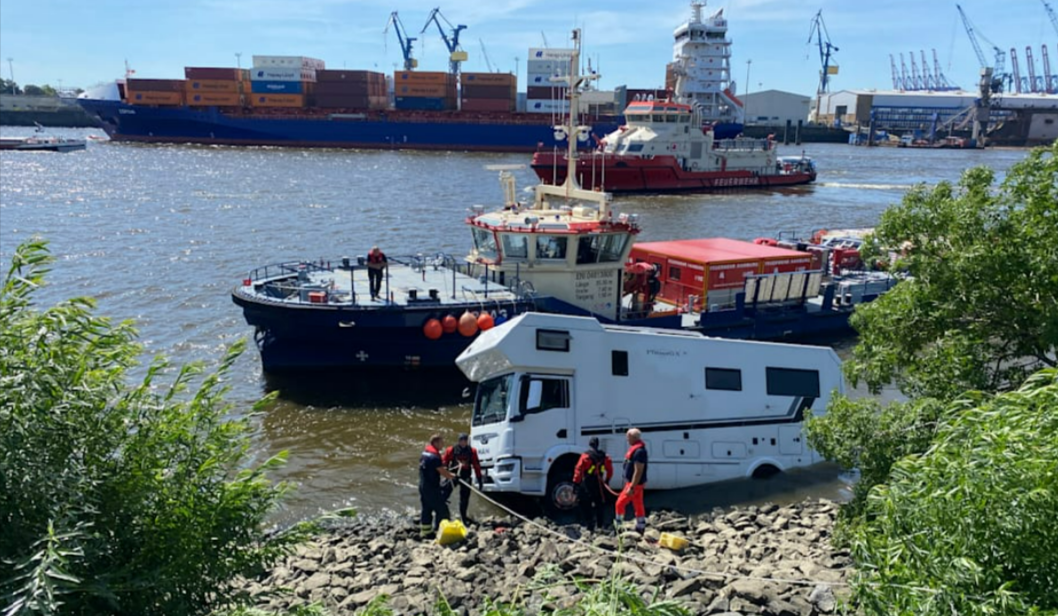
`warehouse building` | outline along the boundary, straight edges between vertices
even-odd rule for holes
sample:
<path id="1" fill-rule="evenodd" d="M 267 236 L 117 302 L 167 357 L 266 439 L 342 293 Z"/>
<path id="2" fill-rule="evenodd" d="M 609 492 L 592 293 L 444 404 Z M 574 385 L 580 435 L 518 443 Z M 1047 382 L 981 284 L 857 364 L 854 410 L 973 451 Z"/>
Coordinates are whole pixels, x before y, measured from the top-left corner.
<path id="1" fill-rule="evenodd" d="M 807 96 L 778 90 L 766 90 L 744 94 L 742 98 L 744 105 L 745 123 L 749 125 L 757 125 L 776 126 L 785 125 L 788 120 L 795 125 L 798 121 L 806 121 L 810 110 L 811 98 Z"/>

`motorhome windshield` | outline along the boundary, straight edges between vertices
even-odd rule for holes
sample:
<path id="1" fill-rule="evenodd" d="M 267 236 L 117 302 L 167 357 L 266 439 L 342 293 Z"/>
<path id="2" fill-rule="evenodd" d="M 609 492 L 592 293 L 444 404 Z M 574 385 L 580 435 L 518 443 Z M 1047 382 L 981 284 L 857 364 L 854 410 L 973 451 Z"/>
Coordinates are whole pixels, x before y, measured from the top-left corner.
<path id="1" fill-rule="evenodd" d="M 513 375 L 509 374 L 488 379 L 478 385 L 472 420 L 472 426 L 479 426 L 499 422 L 507 418 L 508 402 L 513 381 Z"/>

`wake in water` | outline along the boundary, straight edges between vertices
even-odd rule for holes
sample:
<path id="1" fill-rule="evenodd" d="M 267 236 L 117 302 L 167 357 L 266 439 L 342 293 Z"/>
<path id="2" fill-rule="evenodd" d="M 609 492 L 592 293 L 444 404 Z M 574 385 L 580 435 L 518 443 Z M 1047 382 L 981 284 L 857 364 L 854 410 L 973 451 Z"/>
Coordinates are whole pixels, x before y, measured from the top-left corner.
<path id="1" fill-rule="evenodd" d="M 885 190 L 908 190 L 914 187 L 912 185 L 902 184 L 884 184 L 862 183 L 821 182 L 816 185 L 829 188 L 831 187 L 840 188 L 862 189 Z"/>

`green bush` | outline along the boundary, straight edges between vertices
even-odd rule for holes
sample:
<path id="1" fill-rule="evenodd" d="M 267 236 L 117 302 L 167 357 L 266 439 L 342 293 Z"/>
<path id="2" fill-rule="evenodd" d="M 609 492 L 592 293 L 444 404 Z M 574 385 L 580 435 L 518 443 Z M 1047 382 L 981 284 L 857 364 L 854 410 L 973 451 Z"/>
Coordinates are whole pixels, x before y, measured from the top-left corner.
<path id="1" fill-rule="evenodd" d="M 170 366 L 161 358 L 152 361 L 142 381 L 131 387 L 126 380 L 142 349 L 129 322 L 116 324 L 94 315 L 91 299 L 73 299 L 40 311 L 33 306 L 34 292 L 42 285 L 50 258 L 43 242 L 31 241 L 19 247 L 0 290 L 0 592 L 7 616 L 26 614 L 203 614 L 234 599 L 231 578 L 265 568 L 303 537 L 309 527 L 299 526 L 286 533 L 266 534 L 262 526 L 287 489 L 266 477 L 283 459 L 282 455 L 255 466 L 250 458 L 248 418 L 232 419 L 232 406 L 225 404 L 223 378 L 244 346 L 236 343 L 215 373 L 203 376 L 199 365 L 180 368 L 167 386 L 159 382 Z"/>
<path id="2" fill-rule="evenodd" d="M 1058 371 L 1052 369 L 1035 374 L 1019 390 L 989 398 L 982 395 L 966 396 L 952 404 L 932 446 L 922 455 L 910 456 L 895 464 L 887 484 L 876 486 L 868 496 L 864 521 L 851 529 L 851 546 L 855 560 L 854 597 L 869 614 L 931 616 L 958 614 L 964 616 L 1058 614 Z"/>

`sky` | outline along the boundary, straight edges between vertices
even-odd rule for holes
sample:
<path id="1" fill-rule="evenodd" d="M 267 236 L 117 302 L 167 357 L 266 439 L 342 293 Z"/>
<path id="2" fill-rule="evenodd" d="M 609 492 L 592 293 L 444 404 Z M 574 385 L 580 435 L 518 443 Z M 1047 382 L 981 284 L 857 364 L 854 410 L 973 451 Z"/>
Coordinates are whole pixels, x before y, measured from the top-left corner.
<path id="1" fill-rule="evenodd" d="M 600 74 L 599 89 L 659 87 L 663 84 L 665 63 L 672 59 L 672 31 L 690 15 L 689 1 L 679 0 L 393 0 L 1 0 L 0 5 L 0 75 L 23 84 L 87 87 L 123 76 L 126 60 L 138 77 L 183 78 L 183 66 L 250 66 L 252 55 L 304 55 L 325 59 L 329 68 L 369 69 L 390 72 L 403 61 L 393 29 L 383 34 L 391 12 L 395 9 L 412 37 L 420 70 L 446 70 L 448 53 L 435 27 L 420 33 L 431 9 L 437 6 L 452 23 L 468 25 L 461 35 L 462 48 L 470 54 L 463 71 L 487 71 L 482 48 L 498 71 L 519 71 L 519 84 L 524 90 L 525 58 L 530 47 L 567 47 L 571 28 L 583 28 L 584 51 Z M 775 89 L 810 95 L 816 91 L 820 66 L 818 48 L 807 43 L 812 18 L 821 9 L 840 72 L 834 79 L 830 89 L 891 89 L 890 54 L 925 51 L 931 62 L 934 48 L 947 79 L 968 89 L 976 83 L 979 65 L 953 1 L 939 0 L 709 0 L 706 12 L 723 8 L 729 21 L 733 78 L 751 91 Z M 1040 45 L 1048 44 L 1058 74 L 1058 35 L 1048 18 L 1042 0 L 961 0 L 961 4 L 978 31 L 1005 51 L 1015 46 L 1025 75 L 1025 47 L 1032 45 L 1039 75 L 1042 71 Z M 991 44 L 980 41 L 989 60 Z M 1057 12 L 1058 0 L 1048 0 Z"/>

